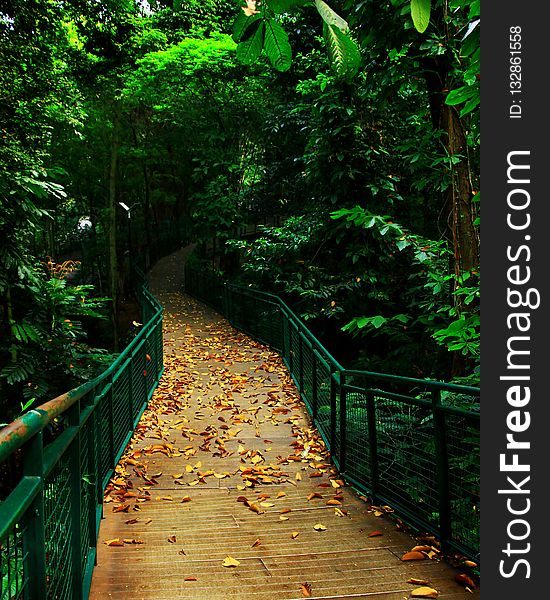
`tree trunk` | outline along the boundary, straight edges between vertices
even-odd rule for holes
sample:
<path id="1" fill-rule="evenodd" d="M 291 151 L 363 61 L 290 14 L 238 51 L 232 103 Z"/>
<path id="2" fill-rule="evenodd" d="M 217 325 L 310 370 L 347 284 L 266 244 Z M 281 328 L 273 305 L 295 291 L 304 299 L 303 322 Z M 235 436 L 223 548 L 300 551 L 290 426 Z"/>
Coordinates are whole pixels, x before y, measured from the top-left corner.
<path id="1" fill-rule="evenodd" d="M 109 285 L 109 289 L 112 301 L 111 316 L 111 320 L 113 331 L 113 348 L 116 353 L 119 349 L 117 315 L 119 291 L 118 286 L 117 235 L 116 237 L 117 197 L 118 157 L 120 142 L 120 105 L 116 102 L 113 115 L 113 125 L 111 143 L 111 155 L 109 175 Z"/>

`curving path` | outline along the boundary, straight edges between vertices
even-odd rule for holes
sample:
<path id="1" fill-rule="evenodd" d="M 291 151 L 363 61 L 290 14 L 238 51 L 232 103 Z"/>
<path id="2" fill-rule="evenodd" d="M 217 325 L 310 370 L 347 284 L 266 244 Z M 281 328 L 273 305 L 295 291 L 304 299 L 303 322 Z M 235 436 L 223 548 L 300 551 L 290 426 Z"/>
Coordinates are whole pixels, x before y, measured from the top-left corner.
<path id="1" fill-rule="evenodd" d="M 100 530 L 98 556 L 90 599 L 170 600 L 187 599 L 288 600 L 306 598 L 379 598 L 383 600 L 403 600 L 423 586 L 426 596 L 452 600 L 478 598 L 479 591 L 470 592 L 454 580 L 458 572 L 438 559 L 429 539 L 420 541 L 422 560 L 401 560 L 418 542 L 400 530 L 386 513 L 387 507 L 371 507 L 341 480 L 331 465 L 316 431 L 311 428 L 297 391 L 278 355 L 233 329 L 224 319 L 206 307 L 181 293 L 185 250 L 160 261 L 150 275 L 151 288 L 165 307 L 165 374 L 120 463 L 105 496 L 104 517 Z"/>

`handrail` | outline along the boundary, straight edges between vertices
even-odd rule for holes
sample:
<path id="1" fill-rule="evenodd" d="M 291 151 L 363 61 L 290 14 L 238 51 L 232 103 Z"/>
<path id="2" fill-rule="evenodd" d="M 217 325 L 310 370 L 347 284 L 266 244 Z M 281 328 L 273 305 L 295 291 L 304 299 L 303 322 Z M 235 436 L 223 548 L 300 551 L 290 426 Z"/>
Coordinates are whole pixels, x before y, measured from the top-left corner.
<path id="1" fill-rule="evenodd" d="M 478 560 L 479 550 L 479 388 L 475 387 L 360 370 L 346 369 L 336 360 L 285 302 L 276 295 L 231 283 L 187 264 L 185 268 L 185 291 L 210 305 L 227 318 L 232 325 L 271 347 L 280 353 L 314 422 L 343 477 L 371 498 L 372 502 L 391 506 L 408 523 L 439 536 L 443 545 Z M 468 406 L 462 405 L 465 397 L 470 399 Z"/>
<path id="2" fill-rule="evenodd" d="M 5 501 L 0 503 L 0 598 L 80 600 L 88 597 L 96 554 L 104 490 L 163 372 L 162 307 L 149 291 L 145 275 L 136 267 L 136 291 L 142 312 L 144 324 L 138 334 L 103 373 L 94 379 L 26 413 L 0 431 L 0 463 L 19 451 L 23 474 Z M 51 424 L 55 431 L 48 433 L 49 441 L 45 441 L 45 429 Z"/>

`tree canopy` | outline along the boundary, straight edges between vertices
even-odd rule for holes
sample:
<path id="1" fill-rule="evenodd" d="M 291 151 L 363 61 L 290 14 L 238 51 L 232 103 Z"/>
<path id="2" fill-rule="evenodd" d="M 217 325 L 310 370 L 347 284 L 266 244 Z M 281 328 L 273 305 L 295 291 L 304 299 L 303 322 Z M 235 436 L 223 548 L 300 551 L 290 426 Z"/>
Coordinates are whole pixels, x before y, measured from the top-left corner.
<path id="1" fill-rule="evenodd" d="M 199 244 L 194 259 L 234 280 L 284 296 L 342 361 L 354 367 L 420 377 L 477 382 L 479 377 L 479 0 L 389 0 L 385 2 L 338 0 L 247 0 L 238 4 L 225 0 L 74 0 L 0 0 L 0 392 L 6 399 L 2 421 L 16 415 L 22 402 L 44 400 L 94 375 L 131 336 L 137 315 L 129 284 L 131 259 L 192 242 Z"/>

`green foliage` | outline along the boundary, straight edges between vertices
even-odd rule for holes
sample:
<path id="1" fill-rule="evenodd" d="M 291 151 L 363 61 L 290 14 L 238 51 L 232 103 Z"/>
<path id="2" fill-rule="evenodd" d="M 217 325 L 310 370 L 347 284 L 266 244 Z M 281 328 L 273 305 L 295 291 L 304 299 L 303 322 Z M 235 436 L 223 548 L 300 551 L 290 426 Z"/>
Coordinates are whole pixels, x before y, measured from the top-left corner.
<path id="1" fill-rule="evenodd" d="M 96 375 L 113 357 L 101 350 L 89 347 L 86 343 L 86 327 L 84 321 L 89 322 L 94 319 L 105 319 L 105 305 L 109 299 L 92 297 L 93 285 L 69 285 L 67 276 L 76 274 L 76 267 L 68 264 L 62 266 L 49 263 L 44 267 L 36 269 L 33 284 L 28 287 L 19 286 L 12 291 L 15 296 L 25 300 L 23 304 L 29 307 L 25 313 L 15 306 L 8 336 L 4 337 L 0 346 L 0 356 L 10 356 L 0 370 L 0 385 L 5 382 L 4 392 L 8 398 L 21 391 L 26 398 L 42 399 L 49 394 L 60 393 Z M 26 296 L 30 291 L 32 295 L 30 303 Z"/>
<path id="2" fill-rule="evenodd" d="M 311 2 L 303 0 L 270 0 L 258 3 L 254 0 L 250 0 L 236 17 L 233 28 L 233 39 L 238 43 L 237 58 L 245 64 L 252 64 L 264 51 L 272 66 L 277 70 L 283 72 L 290 68 L 292 61 L 292 51 L 286 31 L 278 22 L 283 16 L 300 10 Z M 350 77 L 357 73 L 362 59 L 356 43 L 349 35 L 347 22 L 322 0 L 314 0 L 313 3 L 323 22 L 323 29 L 330 59 L 336 74 L 340 77 Z"/>
<path id="3" fill-rule="evenodd" d="M 430 19 L 431 5 L 431 0 L 410 0 L 411 14 L 415 28 L 422 34 L 428 27 Z"/>

